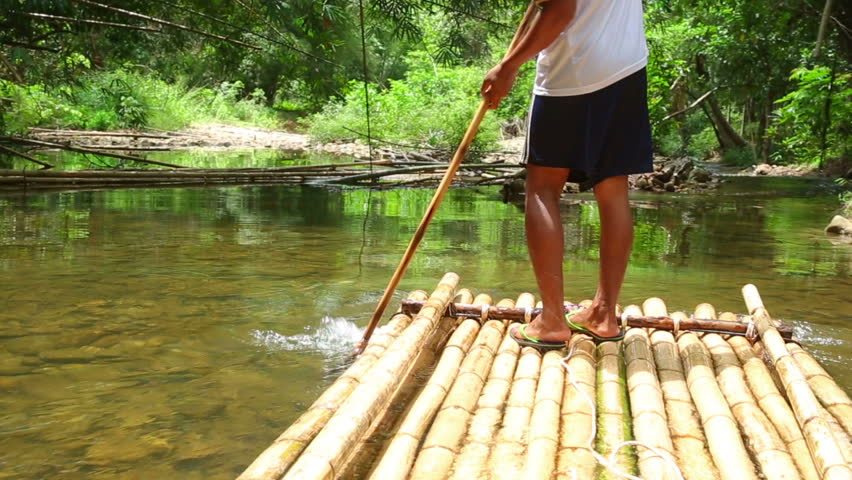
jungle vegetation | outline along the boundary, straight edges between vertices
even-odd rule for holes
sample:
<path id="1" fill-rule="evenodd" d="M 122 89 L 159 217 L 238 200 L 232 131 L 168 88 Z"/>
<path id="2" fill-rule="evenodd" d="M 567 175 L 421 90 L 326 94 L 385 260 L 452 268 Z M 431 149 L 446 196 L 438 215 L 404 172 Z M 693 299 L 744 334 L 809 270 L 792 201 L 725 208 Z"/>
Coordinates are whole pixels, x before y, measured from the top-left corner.
<path id="1" fill-rule="evenodd" d="M 369 102 L 370 136 L 381 141 L 449 149 L 458 142 L 478 103 L 477 92 L 482 75 L 503 53 L 528 2 L 520 0 L 214 0 L 0 0 L 0 132 L 24 135 L 29 127 L 100 129 L 137 128 L 178 129 L 195 122 L 220 122 L 303 129 L 322 140 L 362 139 L 368 130 L 366 106 Z M 650 56 L 648 71 L 655 142 L 660 154 L 704 157 L 717 153 L 732 165 L 762 162 L 820 165 L 849 158 L 852 123 L 852 7 L 835 0 L 644 0 Z M 476 147 L 493 150 L 501 135 L 523 125 L 534 65 L 526 65 L 511 96 L 485 123 Z"/>

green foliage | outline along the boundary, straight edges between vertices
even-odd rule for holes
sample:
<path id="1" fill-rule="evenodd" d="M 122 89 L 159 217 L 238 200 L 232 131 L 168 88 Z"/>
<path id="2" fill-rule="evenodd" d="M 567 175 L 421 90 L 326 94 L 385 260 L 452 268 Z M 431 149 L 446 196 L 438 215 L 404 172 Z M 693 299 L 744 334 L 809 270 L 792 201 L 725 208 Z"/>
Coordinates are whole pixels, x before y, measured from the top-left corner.
<path id="1" fill-rule="evenodd" d="M 479 104 L 479 90 L 483 74 L 481 68 L 467 67 L 447 67 L 433 63 L 430 57 L 423 52 L 416 52 L 409 57 L 410 69 L 403 80 L 392 80 L 386 90 L 370 84 L 370 108 L 373 136 L 384 140 L 451 149 L 460 142 Z M 331 103 L 319 113 L 309 118 L 310 134 L 319 141 L 348 140 L 359 138 L 358 133 L 367 133 L 364 85 L 354 80 L 350 85 L 343 101 Z M 499 135 L 499 124 L 493 116 L 487 116 L 474 143 L 474 149 L 492 148 Z"/>
<path id="2" fill-rule="evenodd" d="M 779 148 L 772 157 L 777 161 L 788 162 L 793 160 L 814 165 L 821 164 L 824 159 L 848 156 L 852 150 L 852 126 L 852 85 L 850 81 L 852 74 L 844 73 L 833 76 L 830 68 L 825 66 L 818 66 L 811 68 L 796 68 L 790 78 L 797 84 L 795 89 L 777 101 L 779 108 L 776 112 L 777 120 L 771 132 L 779 141 Z M 826 121 L 826 109 L 830 100 L 830 109 L 828 121 Z M 825 153 L 822 144 L 823 133 L 825 133 Z"/>
<path id="3" fill-rule="evenodd" d="M 152 76 L 121 70 L 109 72 L 93 72 L 81 78 L 77 84 L 51 88 L 43 84 L 22 86 L 0 79 L 0 97 L 12 98 L 11 104 L 1 116 L 9 131 L 23 133 L 30 127 L 75 128 L 105 130 L 123 128 L 139 129 L 148 126 L 163 129 L 183 128 L 195 122 L 216 122 L 239 123 L 270 127 L 277 125 L 276 114 L 265 105 L 265 97 L 262 91 L 256 90 L 245 96 L 242 82 L 222 82 L 217 89 L 189 88 L 182 83 L 169 84 Z"/>
<path id="4" fill-rule="evenodd" d="M 757 164 L 757 158 L 754 151 L 751 147 L 747 146 L 746 147 L 736 148 L 725 150 L 722 155 L 722 161 L 728 165 L 741 166 L 743 167 Z"/>
<path id="5" fill-rule="evenodd" d="M 844 189 L 838 196 L 839 199 L 842 205 L 842 210 L 843 214 L 848 216 L 852 214 L 852 181 L 844 178 L 839 178 L 835 181 L 840 187 Z"/>

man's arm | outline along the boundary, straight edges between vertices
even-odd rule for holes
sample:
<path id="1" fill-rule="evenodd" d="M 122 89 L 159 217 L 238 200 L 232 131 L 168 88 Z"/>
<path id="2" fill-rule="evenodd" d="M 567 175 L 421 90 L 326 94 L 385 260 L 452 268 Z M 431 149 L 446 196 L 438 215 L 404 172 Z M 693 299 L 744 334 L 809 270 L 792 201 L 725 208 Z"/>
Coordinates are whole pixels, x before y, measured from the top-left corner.
<path id="1" fill-rule="evenodd" d="M 529 8 L 535 8 L 534 4 L 542 4 L 541 10 L 528 26 L 521 25 L 515 35 L 519 37 L 515 44 L 500 63 L 489 71 L 483 82 L 481 93 L 491 109 L 497 108 L 502 100 L 510 91 L 521 65 L 533 57 L 549 45 L 558 37 L 573 18 L 576 10 L 576 0 L 547 0 L 543 2 L 533 0 Z"/>

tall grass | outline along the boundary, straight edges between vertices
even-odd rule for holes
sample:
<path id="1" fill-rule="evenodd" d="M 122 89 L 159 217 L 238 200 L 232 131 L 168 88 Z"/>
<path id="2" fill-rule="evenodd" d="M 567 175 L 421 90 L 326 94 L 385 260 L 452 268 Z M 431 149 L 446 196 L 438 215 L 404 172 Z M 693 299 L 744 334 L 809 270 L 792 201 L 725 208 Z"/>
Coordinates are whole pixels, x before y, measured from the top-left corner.
<path id="1" fill-rule="evenodd" d="M 0 79 L 0 98 L 5 98 L 5 108 L 0 115 L 7 131 L 23 134 L 29 127 L 70 128 L 103 130 L 150 127 L 166 130 L 180 129 L 196 123 L 209 123 L 213 122 L 270 127 L 278 126 L 277 114 L 268 107 L 262 91 L 245 92 L 241 82 L 224 82 L 214 88 L 193 88 L 182 82 L 168 83 L 153 76 L 124 70 L 115 70 L 106 72 L 94 72 L 81 77 L 75 84 L 52 87 L 41 84 L 22 86 Z"/>
<path id="2" fill-rule="evenodd" d="M 408 58 L 409 69 L 404 79 L 391 81 L 388 87 L 383 89 L 373 84 L 369 85 L 370 99 L 371 133 L 373 137 L 392 142 L 421 145 L 451 150 L 460 142 L 480 102 L 479 91 L 485 69 L 481 67 L 467 66 L 448 67 L 433 63 L 425 52 L 412 52 Z M 360 139 L 367 131 L 364 83 L 352 81 L 343 99 L 328 104 L 324 109 L 307 120 L 310 135 L 320 142 Z M 503 111 L 525 110 L 529 100 L 529 85 L 522 85 L 515 89 L 523 98 L 510 97 L 496 114 L 487 114 L 473 143 L 474 152 L 494 149 L 500 136 L 500 125 Z"/>

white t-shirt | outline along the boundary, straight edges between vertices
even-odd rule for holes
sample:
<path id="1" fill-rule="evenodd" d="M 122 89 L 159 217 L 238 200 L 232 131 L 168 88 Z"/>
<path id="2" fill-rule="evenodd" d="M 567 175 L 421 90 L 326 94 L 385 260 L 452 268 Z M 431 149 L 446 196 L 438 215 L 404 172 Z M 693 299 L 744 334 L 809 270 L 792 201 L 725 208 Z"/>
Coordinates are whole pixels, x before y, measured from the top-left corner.
<path id="1" fill-rule="evenodd" d="M 538 55 L 536 79 L 533 94 L 547 96 L 568 96 L 586 94 L 606 87 L 642 69 L 647 63 L 648 51 L 644 32 L 642 0 L 577 0 L 575 17 L 555 41 Z"/>

